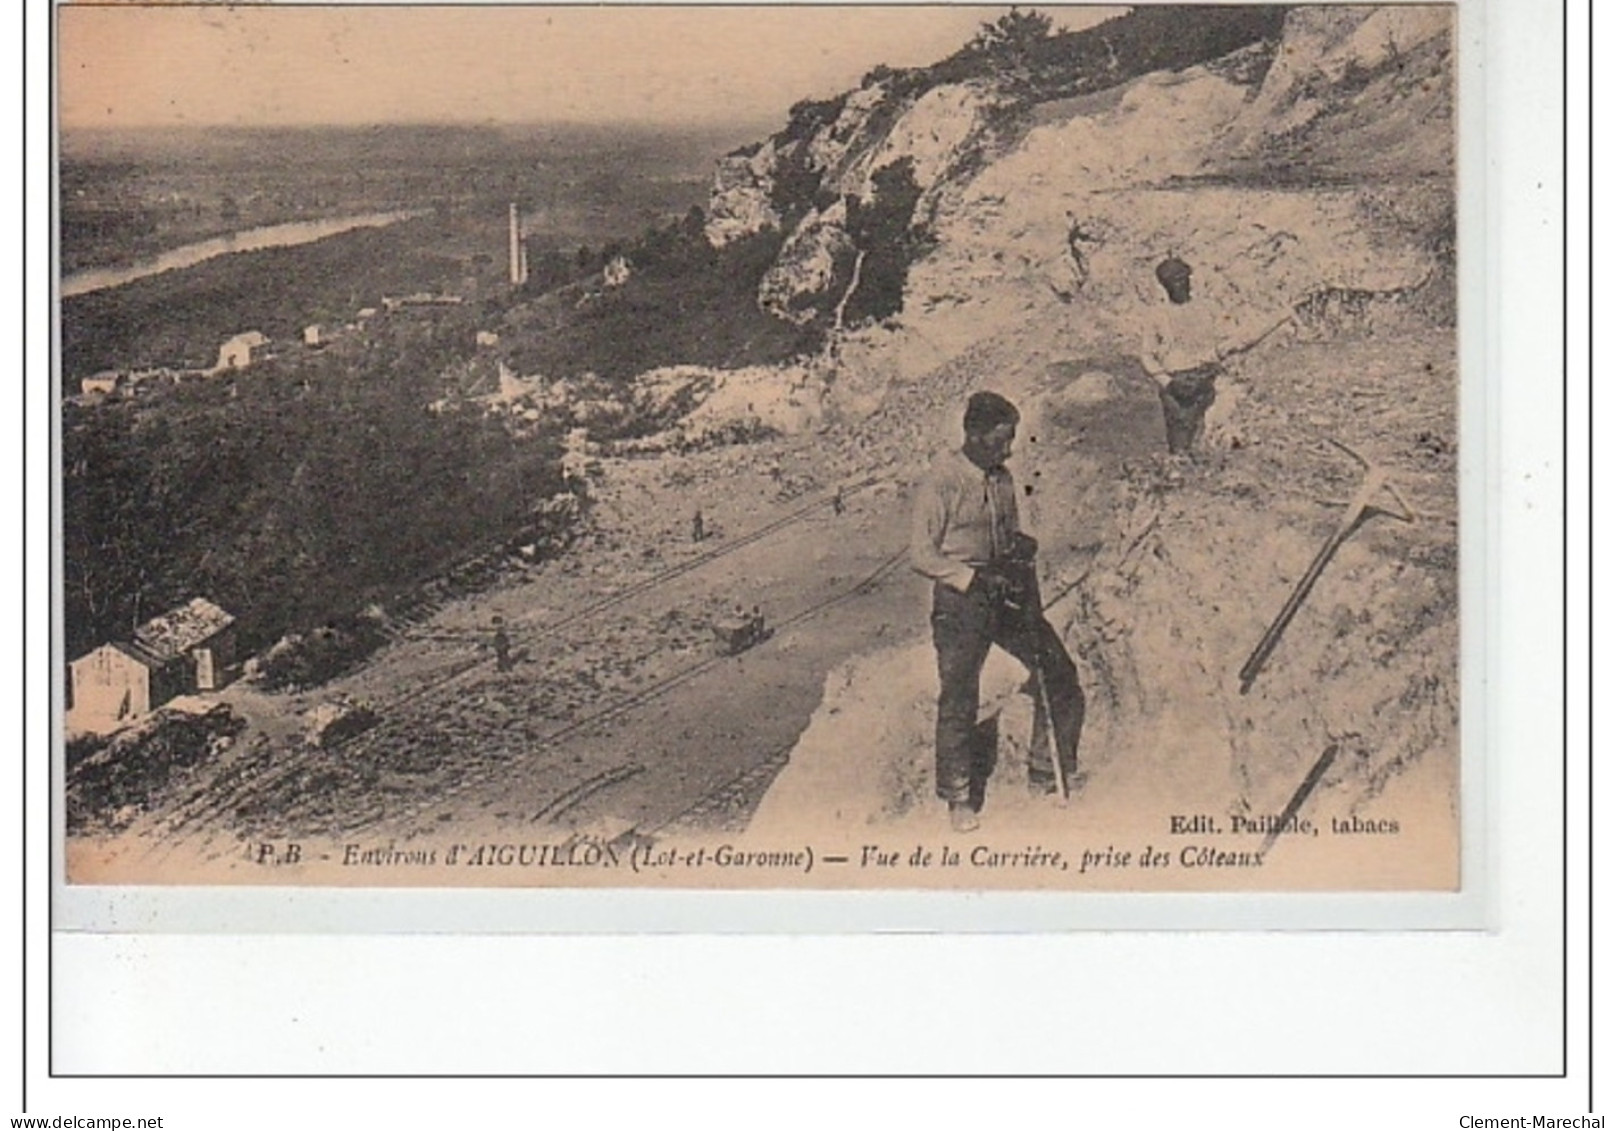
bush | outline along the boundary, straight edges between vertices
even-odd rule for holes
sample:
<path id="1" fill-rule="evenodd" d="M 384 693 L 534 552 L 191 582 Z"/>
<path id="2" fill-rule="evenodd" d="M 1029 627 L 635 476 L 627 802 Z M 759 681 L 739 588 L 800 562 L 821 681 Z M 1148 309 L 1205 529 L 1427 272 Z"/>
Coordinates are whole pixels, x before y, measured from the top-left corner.
<path id="1" fill-rule="evenodd" d="M 221 703 L 200 716 L 167 709 L 109 739 L 80 745 L 78 758 L 70 757 L 66 780 L 66 823 L 71 832 L 98 824 L 115 831 L 128 825 L 134 815 L 149 808 L 177 772 L 199 763 L 245 730 L 246 722 Z"/>
<path id="2" fill-rule="evenodd" d="M 265 653 L 260 662 L 260 683 L 271 690 L 308 688 L 318 686 L 352 669 L 386 643 L 387 638 L 382 621 L 372 616 L 356 615 L 339 618 L 309 632 L 290 634 Z"/>
<path id="3" fill-rule="evenodd" d="M 558 435 L 513 438 L 503 422 L 472 413 L 430 414 L 424 406 L 441 395 L 440 375 L 470 352 L 469 327 L 400 317 L 348 351 L 343 343 L 292 365 L 271 365 L 230 382 L 201 381 L 123 406 L 66 412 L 63 421 L 63 540 L 67 644 L 70 655 L 123 635 L 142 620 L 200 594 L 237 614 L 242 647 L 249 651 L 417 584 L 524 525 L 531 502 L 561 490 Z"/>
<path id="4" fill-rule="evenodd" d="M 839 117 L 845 106 L 848 95 L 844 93 L 833 98 L 824 100 L 802 100 L 793 105 L 788 112 L 788 125 L 779 138 L 780 145 L 809 139 L 822 128 L 831 124 Z"/>
<path id="5" fill-rule="evenodd" d="M 785 228 L 791 228 L 814 207 L 819 197 L 824 171 L 812 165 L 805 142 L 797 142 L 781 150 L 774 167 L 772 183 L 769 190 L 770 202 Z"/>
<path id="6" fill-rule="evenodd" d="M 875 171 L 871 177 L 872 197 L 867 205 L 854 196 L 846 198 L 847 215 L 846 230 L 856 248 L 864 254 L 858 287 L 846 304 L 845 321 L 849 325 L 878 321 L 901 312 L 907 277 L 911 265 L 930 250 L 934 241 L 928 229 L 912 224 L 914 212 L 922 193 L 914 175 L 914 165 L 911 157 L 904 157 Z"/>
<path id="7" fill-rule="evenodd" d="M 695 247 L 641 267 L 620 288 L 584 296 L 549 295 L 529 311 L 520 331 L 510 334 L 509 361 L 521 373 L 541 373 L 553 379 L 574 378 L 588 371 L 621 390 L 634 375 L 659 367 L 683 364 L 728 368 L 783 361 L 813 351 L 821 341 L 817 329 L 797 327 L 760 310 L 755 294 L 765 272 L 772 266 L 785 238 L 782 232 L 770 228 L 716 249 Z"/>
<path id="8" fill-rule="evenodd" d="M 996 21 L 982 25 L 975 36 L 963 49 L 962 54 L 984 56 L 1007 61 L 1021 61 L 1029 58 L 1033 48 L 1050 35 L 1054 24 L 1051 17 L 1035 10 L 1023 10 L 1013 7 Z"/>

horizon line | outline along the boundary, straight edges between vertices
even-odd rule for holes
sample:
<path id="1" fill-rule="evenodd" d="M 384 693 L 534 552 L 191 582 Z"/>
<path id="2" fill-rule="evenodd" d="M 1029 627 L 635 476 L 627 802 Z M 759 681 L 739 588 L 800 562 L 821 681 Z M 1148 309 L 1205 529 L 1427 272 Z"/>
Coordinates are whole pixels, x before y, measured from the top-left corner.
<path id="1" fill-rule="evenodd" d="M 119 134 L 142 131 L 201 129 L 216 130 L 333 129 L 420 128 L 524 128 L 549 126 L 588 127 L 613 127 L 628 126 L 658 129 L 707 129 L 754 126 L 776 120 L 777 115 L 759 114 L 752 118 L 671 120 L 633 117 L 590 119 L 562 117 L 506 119 L 411 119 L 350 121 L 182 122 L 150 122 L 133 124 L 75 123 L 57 122 L 58 133 L 69 132 Z"/>

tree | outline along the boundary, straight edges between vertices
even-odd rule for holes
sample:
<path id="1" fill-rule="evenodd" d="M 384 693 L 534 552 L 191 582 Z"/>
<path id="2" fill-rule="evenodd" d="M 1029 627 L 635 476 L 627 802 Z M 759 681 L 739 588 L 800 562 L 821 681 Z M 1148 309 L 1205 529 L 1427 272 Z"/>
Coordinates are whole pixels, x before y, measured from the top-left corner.
<path id="1" fill-rule="evenodd" d="M 1023 10 L 1013 7 L 996 21 L 983 24 L 973 39 L 966 45 L 965 53 L 1018 59 L 1025 58 L 1034 46 L 1049 36 L 1053 27 L 1052 17 L 1035 10 Z"/>
<path id="2" fill-rule="evenodd" d="M 690 207 L 683 220 L 682 227 L 685 238 L 690 240 L 705 239 L 706 214 L 699 204 Z"/>

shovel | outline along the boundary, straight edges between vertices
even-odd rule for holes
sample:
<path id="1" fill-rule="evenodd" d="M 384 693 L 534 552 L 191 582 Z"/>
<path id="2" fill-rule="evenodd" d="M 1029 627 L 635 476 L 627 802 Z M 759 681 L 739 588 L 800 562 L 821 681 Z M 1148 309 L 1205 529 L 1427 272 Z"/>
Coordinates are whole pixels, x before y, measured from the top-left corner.
<path id="1" fill-rule="evenodd" d="M 1359 453 L 1340 441 L 1329 438 L 1329 442 L 1356 460 L 1365 470 L 1364 478 L 1340 522 L 1293 590 L 1284 606 L 1240 670 L 1240 693 L 1245 695 L 1273 652 L 1316 581 L 1339 548 L 1367 518 L 1378 512 L 1410 524 L 1416 521 L 1415 513 L 1389 478 L 1385 469 L 1372 463 Z M 1372 501 L 1384 490 L 1401 509 L 1393 510 Z"/>

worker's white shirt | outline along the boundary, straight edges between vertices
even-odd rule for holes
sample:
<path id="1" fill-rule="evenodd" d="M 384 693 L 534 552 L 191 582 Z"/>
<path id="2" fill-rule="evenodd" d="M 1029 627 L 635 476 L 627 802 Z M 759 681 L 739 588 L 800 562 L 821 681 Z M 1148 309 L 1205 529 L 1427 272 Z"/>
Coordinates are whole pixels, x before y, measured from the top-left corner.
<path id="1" fill-rule="evenodd" d="M 1142 337 L 1140 355 L 1145 368 L 1153 375 L 1167 375 L 1191 370 L 1219 361 L 1219 351 L 1230 346 L 1239 329 L 1210 303 L 1195 299 L 1182 305 L 1174 304 L 1164 297 L 1159 304 L 1151 308 Z"/>
<path id="2" fill-rule="evenodd" d="M 938 457 L 915 499 L 910 551 L 911 563 L 917 572 L 960 591 L 968 589 L 977 567 L 1002 558 L 1011 550 L 1014 536 L 1020 529 L 1014 480 L 1006 468 L 984 471 L 957 449 Z"/>
<path id="3" fill-rule="evenodd" d="M 1140 347 L 1140 359 L 1147 372 L 1164 381 L 1165 377 L 1219 362 L 1229 354 L 1243 349 L 1277 328 L 1293 313 L 1289 307 L 1242 306 L 1237 316 L 1220 303 L 1196 297 L 1181 305 L 1173 304 L 1163 294 L 1157 304 L 1149 308 Z"/>

